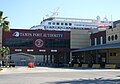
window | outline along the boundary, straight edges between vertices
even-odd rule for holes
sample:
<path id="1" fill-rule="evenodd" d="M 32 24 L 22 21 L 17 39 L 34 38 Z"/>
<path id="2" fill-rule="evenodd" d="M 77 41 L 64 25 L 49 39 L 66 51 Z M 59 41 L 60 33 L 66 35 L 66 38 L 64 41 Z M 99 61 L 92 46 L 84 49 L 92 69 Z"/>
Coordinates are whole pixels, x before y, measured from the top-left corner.
<path id="1" fill-rule="evenodd" d="M 29 38 L 6 38 L 5 41 L 6 46 L 11 47 L 16 47 L 20 48 L 23 47 L 33 47 L 33 39 Z"/>
<path id="2" fill-rule="evenodd" d="M 114 51 L 113 56 L 117 56 L 115 52 Z"/>
<path id="3" fill-rule="evenodd" d="M 110 53 L 110 56 L 112 56 L 112 53 Z"/>
<path id="4" fill-rule="evenodd" d="M 66 22 L 65 25 L 68 25 Z"/>
<path id="5" fill-rule="evenodd" d="M 65 28 L 68 29 L 68 27 Z"/>
<path id="6" fill-rule="evenodd" d="M 49 25 L 51 25 L 51 22 L 48 22 Z"/>
<path id="7" fill-rule="evenodd" d="M 111 51 L 110 56 L 117 56 L 117 53 L 116 52 L 112 52 Z"/>
<path id="8" fill-rule="evenodd" d="M 63 23 L 60 24 L 63 25 Z"/>
<path id="9" fill-rule="evenodd" d="M 46 39 L 45 42 L 45 47 L 48 48 L 70 48 L 70 40 L 58 39 Z"/>
<path id="10" fill-rule="evenodd" d="M 54 25 L 55 25 L 55 22 L 51 23 Z"/>
<path id="11" fill-rule="evenodd" d="M 107 43 L 106 42 L 106 36 L 103 36 L 103 44 Z"/>
<path id="12" fill-rule="evenodd" d="M 58 21 L 57 24 L 58 25 L 59 25 Z"/>
<path id="13" fill-rule="evenodd" d="M 117 34 L 116 36 L 115 34 L 115 40 L 119 39 L 118 38 Z"/>
<path id="14" fill-rule="evenodd" d="M 108 41 L 110 41 L 110 36 L 108 36 Z"/>
<path id="15" fill-rule="evenodd" d="M 95 39 L 93 38 L 91 38 L 91 46 L 95 45 Z"/>
<path id="16" fill-rule="evenodd" d="M 69 23 L 69 26 L 73 25 L 71 24 L 73 23 Z"/>
<path id="17" fill-rule="evenodd" d="M 46 28 L 46 26 L 43 27 Z"/>
<path id="18" fill-rule="evenodd" d="M 101 44 L 100 43 L 100 37 L 97 37 L 97 45 Z"/>
<path id="19" fill-rule="evenodd" d="M 112 34 L 111 39 L 114 40 L 114 36 Z"/>

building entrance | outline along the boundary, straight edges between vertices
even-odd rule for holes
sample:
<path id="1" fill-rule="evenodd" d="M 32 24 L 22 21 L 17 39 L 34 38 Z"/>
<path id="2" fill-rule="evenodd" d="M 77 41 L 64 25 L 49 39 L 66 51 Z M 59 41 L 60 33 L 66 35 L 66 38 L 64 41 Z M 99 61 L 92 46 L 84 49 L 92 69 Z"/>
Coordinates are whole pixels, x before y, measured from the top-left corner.
<path id="1" fill-rule="evenodd" d="M 14 53 L 16 54 L 11 54 L 6 57 L 7 61 L 7 62 L 12 61 L 16 64 L 15 65 L 19 66 L 23 66 L 28 65 L 29 62 L 31 62 L 35 63 L 36 57 L 35 55 L 24 53 Z"/>
<path id="2" fill-rule="evenodd" d="M 20 53 L 12 54 L 9 56 L 8 57 L 8 61 L 11 60 L 13 60 L 15 62 L 16 66 L 27 66 L 29 62 L 34 62 L 36 66 L 57 66 L 69 63 L 70 57 L 69 58 L 69 53 L 61 53 L 55 52 L 53 53 L 36 53 L 36 55 L 32 55 L 33 53 L 32 54 Z"/>
<path id="3" fill-rule="evenodd" d="M 48 65 L 53 66 L 60 66 L 66 64 L 68 64 L 70 60 L 69 53 L 47 53 L 49 54 L 44 54 L 42 60 L 43 58 L 43 63 L 42 61 L 41 65 L 50 66 Z"/>

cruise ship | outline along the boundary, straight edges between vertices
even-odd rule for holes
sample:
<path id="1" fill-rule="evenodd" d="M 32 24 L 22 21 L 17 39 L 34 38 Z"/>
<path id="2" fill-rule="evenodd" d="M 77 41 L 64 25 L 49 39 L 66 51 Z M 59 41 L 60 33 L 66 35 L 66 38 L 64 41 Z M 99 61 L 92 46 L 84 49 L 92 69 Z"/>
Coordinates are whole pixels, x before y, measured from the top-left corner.
<path id="1" fill-rule="evenodd" d="M 96 18 L 97 19 L 86 19 L 74 18 L 70 18 L 56 17 L 49 17 L 45 19 L 43 19 L 39 25 L 36 25 L 30 28 L 30 29 L 37 30 L 35 29 L 48 30 L 55 30 L 59 31 L 57 30 L 62 31 L 70 31 L 72 29 L 80 29 L 84 30 L 82 29 L 86 30 L 97 29 L 103 30 L 111 26 L 112 26 L 112 21 L 107 21 L 109 20 L 105 17 L 102 21 L 101 19 L 98 15 Z"/>

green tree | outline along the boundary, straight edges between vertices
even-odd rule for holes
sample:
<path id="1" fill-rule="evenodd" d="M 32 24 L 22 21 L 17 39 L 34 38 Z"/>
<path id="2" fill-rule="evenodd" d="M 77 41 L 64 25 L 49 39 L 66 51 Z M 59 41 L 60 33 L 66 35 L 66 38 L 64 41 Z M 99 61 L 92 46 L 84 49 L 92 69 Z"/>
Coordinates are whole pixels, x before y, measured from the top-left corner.
<path id="1" fill-rule="evenodd" d="M 3 17 L 3 11 L 0 11 L 0 28 L 6 32 L 9 32 L 10 31 L 9 26 L 9 21 L 5 20 L 9 17 Z M 7 61 L 6 60 L 6 55 L 9 54 L 10 50 L 9 48 L 4 46 L 0 46 L 0 55 L 2 59 L 3 62 Z M 2 30 L 0 33 L 1 33 L 1 37 L 0 38 L 2 38 Z"/>
<path id="2" fill-rule="evenodd" d="M 6 55 L 10 53 L 10 51 L 9 47 L 3 47 L 5 46 L 1 47 L 0 48 L 0 55 L 4 58 L 5 58 L 4 55 Z"/>
<path id="3" fill-rule="evenodd" d="M 1 65 L 5 64 L 6 67 L 7 65 L 6 55 L 10 53 L 10 51 L 9 47 L 3 47 L 5 46 L 1 47 L 0 48 L 0 55 L 2 58 L 2 62 L 5 62 Z"/>
<path id="4" fill-rule="evenodd" d="M 0 11 L 0 28 L 1 28 L 5 31 L 10 31 L 9 26 L 9 21 L 7 21 L 5 20 L 9 17 L 3 17 L 3 11 Z"/>

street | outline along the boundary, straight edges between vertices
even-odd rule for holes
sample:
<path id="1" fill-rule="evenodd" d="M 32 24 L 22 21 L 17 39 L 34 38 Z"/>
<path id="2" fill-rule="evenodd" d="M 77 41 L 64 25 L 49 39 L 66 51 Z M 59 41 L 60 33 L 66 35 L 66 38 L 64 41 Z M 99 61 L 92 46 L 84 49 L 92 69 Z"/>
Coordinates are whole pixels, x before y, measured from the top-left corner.
<path id="1" fill-rule="evenodd" d="M 13 68 L 3 68 L 3 71 L 0 71 L 0 84 L 120 84 L 120 70 L 118 69 L 114 70 L 116 69 L 74 69 L 60 68 L 56 68 L 40 67 L 33 68 L 23 67 L 17 67 Z"/>

